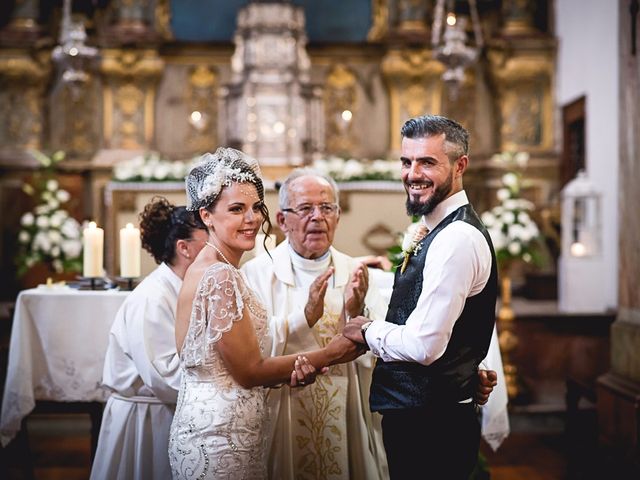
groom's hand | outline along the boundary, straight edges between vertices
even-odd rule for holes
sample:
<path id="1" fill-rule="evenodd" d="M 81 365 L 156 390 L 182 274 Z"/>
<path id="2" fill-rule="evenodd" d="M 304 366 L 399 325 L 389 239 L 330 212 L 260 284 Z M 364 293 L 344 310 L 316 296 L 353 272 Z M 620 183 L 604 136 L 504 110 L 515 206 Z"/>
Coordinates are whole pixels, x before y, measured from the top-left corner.
<path id="1" fill-rule="evenodd" d="M 475 396 L 475 400 L 478 405 L 482 405 L 486 404 L 493 389 L 497 384 L 497 373 L 492 370 L 478 370 L 478 379 L 479 377 L 478 388 Z"/>
<path id="2" fill-rule="evenodd" d="M 364 345 L 365 344 L 362 333 L 361 328 L 363 324 L 370 321 L 370 320 L 362 316 L 358 316 L 350 319 L 343 329 L 342 334 L 347 338 L 356 343 Z"/>
<path id="3" fill-rule="evenodd" d="M 361 345 L 350 340 L 340 334 L 336 334 L 325 348 L 329 354 L 330 362 L 331 365 L 348 362 L 353 360 L 364 353 L 365 349 Z"/>

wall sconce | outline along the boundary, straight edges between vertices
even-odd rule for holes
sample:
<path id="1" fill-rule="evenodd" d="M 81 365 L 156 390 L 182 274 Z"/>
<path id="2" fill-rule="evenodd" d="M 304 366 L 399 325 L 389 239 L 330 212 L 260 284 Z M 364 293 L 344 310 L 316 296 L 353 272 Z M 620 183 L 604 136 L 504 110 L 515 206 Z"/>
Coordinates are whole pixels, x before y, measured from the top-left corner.
<path id="1" fill-rule="evenodd" d="M 576 177 L 566 185 L 562 192 L 562 215 L 563 235 L 563 251 L 568 251 L 571 256 L 576 257 L 594 256 L 600 253 L 601 208 L 600 204 L 601 198 L 595 187 L 587 177 L 585 171 L 581 170 Z"/>
<path id="2" fill-rule="evenodd" d="M 562 247 L 559 265 L 559 309 L 566 312 L 579 313 L 603 312 L 606 308 L 606 302 L 600 276 L 603 266 L 601 242 L 602 229 L 601 214 L 601 195 L 587 176 L 584 170 L 580 170 L 574 179 L 569 182 L 562 191 Z"/>

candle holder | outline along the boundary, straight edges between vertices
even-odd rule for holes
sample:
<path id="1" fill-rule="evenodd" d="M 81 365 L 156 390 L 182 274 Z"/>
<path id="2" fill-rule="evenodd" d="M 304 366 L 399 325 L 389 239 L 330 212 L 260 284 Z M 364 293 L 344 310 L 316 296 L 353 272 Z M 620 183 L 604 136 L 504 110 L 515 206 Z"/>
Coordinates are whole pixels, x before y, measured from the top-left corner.
<path id="1" fill-rule="evenodd" d="M 131 291 L 135 288 L 136 284 L 136 279 L 139 277 L 116 277 L 115 280 L 121 290 L 127 291 Z"/>
<path id="2" fill-rule="evenodd" d="M 105 278 L 101 277 L 79 277 L 78 280 L 79 289 L 84 290 L 101 291 L 110 289 L 111 287 Z"/>

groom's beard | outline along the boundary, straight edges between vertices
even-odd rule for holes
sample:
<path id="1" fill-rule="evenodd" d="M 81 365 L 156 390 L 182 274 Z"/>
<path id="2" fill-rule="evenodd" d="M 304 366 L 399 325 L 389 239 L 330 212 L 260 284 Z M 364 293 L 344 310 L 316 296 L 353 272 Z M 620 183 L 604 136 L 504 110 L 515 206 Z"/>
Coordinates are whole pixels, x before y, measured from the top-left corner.
<path id="1" fill-rule="evenodd" d="M 423 203 L 421 203 L 417 195 L 413 197 L 408 193 L 407 194 L 406 206 L 407 214 L 411 216 L 425 216 L 431 213 L 438 204 L 446 198 L 448 197 L 452 189 L 453 171 L 452 171 L 450 176 L 446 182 L 435 189 L 432 195 Z"/>

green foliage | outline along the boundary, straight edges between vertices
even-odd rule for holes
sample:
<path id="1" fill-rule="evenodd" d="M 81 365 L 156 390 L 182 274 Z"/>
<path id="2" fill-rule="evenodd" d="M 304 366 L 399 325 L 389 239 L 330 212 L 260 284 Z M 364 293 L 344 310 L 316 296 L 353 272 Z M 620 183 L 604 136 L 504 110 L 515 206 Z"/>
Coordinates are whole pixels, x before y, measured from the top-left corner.
<path id="1" fill-rule="evenodd" d="M 23 191 L 36 199 L 36 205 L 32 211 L 23 214 L 20 221 L 21 226 L 18 236 L 19 245 L 16 261 L 18 277 L 24 275 L 28 269 L 39 263 L 45 264 L 53 271 L 60 273 L 67 271 L 80 271 L 82 267 L 82 253 L 81 226 L 62 206 L 72 198 L 69 192 L 60 188 L 58 181 L 54 177 L 55 165 L 65 158 L 64 152 L 58 151 L 49 156 L 39 151 L 33 151 L 32 154 L 42 166 L 30 182 L 23 185 Z"/>

